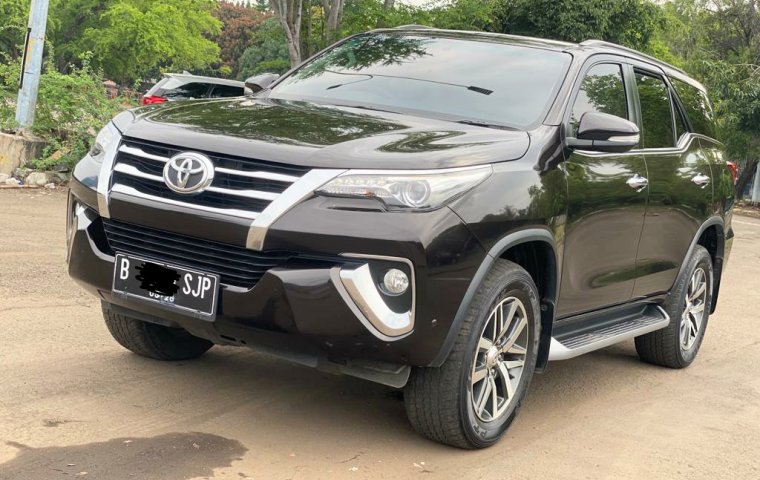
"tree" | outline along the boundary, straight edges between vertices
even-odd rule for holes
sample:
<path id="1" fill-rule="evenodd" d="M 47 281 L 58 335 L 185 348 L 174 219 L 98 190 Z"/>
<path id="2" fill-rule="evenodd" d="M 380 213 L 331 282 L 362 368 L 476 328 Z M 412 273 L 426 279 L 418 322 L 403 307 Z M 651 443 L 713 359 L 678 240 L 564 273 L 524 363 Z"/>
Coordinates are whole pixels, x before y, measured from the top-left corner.
<path id="1" fill-rule="evenodd" d="M 658 28 L 661 19 L 659 6 L 650 0 L 619 0 L 615 2 L 604 0 L 502 0 L 500 8 L 500 31 L 510 33 L 577 42 L 595 38 L 614 42 L 645 50 Z"/>
<path id="2" fill-rule="evenodd" d="M 284 31 L 291 65 L 294 66 L 300 63 L 302 59 L 301 54 L 301 24 L 303 5 L 303 0 L 270 0 L 270 5 L 280 22 Z"/>
<path id="3" fill-rule="evenodd" d="M 241 56 L 238 63 L 238 77 L 241 81 L 250 76 L 266 72 L 283 73 L 290 68 L 289 55 L 284 32 L 277 18 L 270 17 L 256 30 L 252 44 L 247 48 Z"/>
<path id="4" fill-rule="evenodd" d="M 736 190 L 741 193 L 754 174 L 760 155 L 760 54 L 760 14 L 758 2 L 754 0 L 677 0 L 662 6 L 668 27 L 659 34 L 664 44 L 681 59 L 682 66 L 706 85 L 715 106 L 718 130 L 718 136 L 726 145 L 729 158 L 737 162 L 741 170 Z"/>
<path id="5" fill-rule="evenodd" d="M 238 72 L 239 60 L 245 51 L 253 42 L 257 28 L 267 19 L 267 15 L 254 9 L 244 7 L 229 1 L 221 1 L 215 15 L 222 23 L 221 33 L 212 39 L 220 46 L 220 56 L 222 67 L 226 67 L 232 76 L 237 76 Z"/>
<path id="6" fill-rule="evenodd" d="M 504 2 L 503 0 L 454 0 L 432 9 L 431 8 L 432 23 L 435 27 L 458 30 L 479 30 L 492 31 L 497 28 L 494 21 L 498 17 L 498 13 Z"/>
<path id="7" fill-rule="evenodd" d="M 56 67 L 61 71 L 69 71 L 71 65 L 81 65 L 80 58 L 83 52 L 93 52 L 92 61 L 93 66 L 102 70 L 106 77 L 124 84 L 130 84 L 146 75 L 156 75 L 163 69 L 201 69 L 218 62 L 219 48 L 209 37 L 220 34 L 221 22 L 212 15 L 219 5 L 215 0 L 164 0 L 160 2 L 144 0 L 52 0 L 51 5 L 49 38 L 54 47 Z"/>
<path id="8" fill-rule="evenodd" d="M 325 31 L 325 43 L 330 43 L 336 39 L 336 37 L 345 4 L 345 0 L 322 0 L 326 28 Z"/>
<path id="9" fill-rule="evenodd" d="M 21 53 L 21 48 L 24 42 L 24 34 L 26 30 L 28 15 L 29 2 L 22 0 L 0 0 L 0 16 L 3 20 L 0 26 L 0 54 L 4 54 L 13 59 L 17 58 Z M 0 61 L 5 60 L 0 56 Z"/>

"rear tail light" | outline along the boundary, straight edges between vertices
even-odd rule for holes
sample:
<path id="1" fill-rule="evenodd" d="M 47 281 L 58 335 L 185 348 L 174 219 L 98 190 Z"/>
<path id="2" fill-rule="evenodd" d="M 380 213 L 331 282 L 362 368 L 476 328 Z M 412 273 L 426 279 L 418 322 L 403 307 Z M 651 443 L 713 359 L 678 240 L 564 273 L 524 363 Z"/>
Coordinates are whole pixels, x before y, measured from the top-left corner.
<path id="1" fill-rule="evenodd" d="M 166 98 L 158 96 L 148 96 L 146 95 L 141 98 L 140 104 L 143 105 L 148 105 L 162 103 L 166 102 L 167 100 Z"/>
<path id="2" fill-rule="evenodd" d="M 731 161 L 727 161 L 727 166 L 732 175 L 733 180 L 734 184 L 736 184 L 738 180 L 738 168 L 736 163 Z"/>

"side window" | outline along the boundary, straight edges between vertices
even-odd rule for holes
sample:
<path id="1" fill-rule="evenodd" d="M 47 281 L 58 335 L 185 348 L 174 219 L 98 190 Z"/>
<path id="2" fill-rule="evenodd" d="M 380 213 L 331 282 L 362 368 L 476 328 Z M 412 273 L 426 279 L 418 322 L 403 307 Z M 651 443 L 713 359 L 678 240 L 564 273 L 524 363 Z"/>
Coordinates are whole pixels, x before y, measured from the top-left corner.
<path id="1" fill-rule="evenodd" d="M 641 107 L 642 125 L 642 148 L 666 148 L 675 146 L 673 126 L 673 116 L 668 88 L 662 79 L 636 72 L 636 83 Z"/>
<path id="2" fill-rule="evenodd" d="M 188 99 L 194 99 L 205 98 L 208 90 L 208 84 L 192 82 L 194 83 L 188 83 L 178 86 L 172 90 L 167 90 L 164 96 L 173 100 Z"/>
<path id="3" fill-rule="evenodd" d="M 672 83 L 695 132 L 711 137 L 715 137 L 713 112 L 706 94 L 697 88 L 678 79 L 672 79 Z"/>
<path id="4" fill-rule="evenodd" d="M 615 115 L 628 120 L 627 104 L 621 67 L 617 64 L 597 64 L 589 70 L 583 80 L 572 108 L 570 120 L 570 136 L 575 136 L 582 115 L 588 112 L 600 112 Z"/>
<path id="5" fill-rule="evenodd" d="M 223 85 L 216 85 L 211 93 L 210 98 L 235 97 L 244 95 L 243 87 L 239 87 Z"/>

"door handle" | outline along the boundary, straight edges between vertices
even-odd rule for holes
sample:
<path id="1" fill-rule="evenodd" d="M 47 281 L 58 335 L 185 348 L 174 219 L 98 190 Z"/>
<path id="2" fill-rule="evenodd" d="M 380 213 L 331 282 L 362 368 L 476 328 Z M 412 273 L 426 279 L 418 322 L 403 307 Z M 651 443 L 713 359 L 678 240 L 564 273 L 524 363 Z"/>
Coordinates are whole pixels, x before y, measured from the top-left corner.
<path id="1" fill-rule="evenodd" d="M 692 178 L 692 182 L 702 188 L 706 187 L 710 182 L 710 177 L 706 175 L 704 175 L 700 173 L 701 174 L 698 174 Z"/>
<path id="2" fill-rule="evenodd" d="M 646 188 L 648 185 L 648 179 L 639 175 L 640 174 L 636 174 L 627 180 L 627 185 L 639 192 Z"/>

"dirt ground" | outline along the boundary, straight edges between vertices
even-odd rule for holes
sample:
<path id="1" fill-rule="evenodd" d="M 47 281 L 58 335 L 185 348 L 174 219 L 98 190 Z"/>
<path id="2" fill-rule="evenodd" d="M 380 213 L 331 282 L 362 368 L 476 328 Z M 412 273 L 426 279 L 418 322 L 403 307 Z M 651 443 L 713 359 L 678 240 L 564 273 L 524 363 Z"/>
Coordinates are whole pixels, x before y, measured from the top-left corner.
<path id="1" fill-rule="evenodd" d="M 66 275 L 64 232 L 65 200 L 64 192 L 0 191 L 0 480 L 77 478 L 90 479 L 290 479 L 437 478 L 476 479 L 567 478 L 760 479 L 760 267 L 760 219 L 735 218 L 736 241 L 726 272 L 717 313 L 712 318 L 699 358 L 688 370 L 673 371 L 639 363 L 632 341 L 572 360 L 553 364 L 547 373 L 535 377 L 524 408 L 501 444 L 483 451 L 468 452 L 437 445 L 416 435 L 407 423 L 399 394 L 387 388 L 348 377 L 332 376 L 241 349 L 215 347 L 202 360 L 167 364 L 140 358 L 122 349 L 111 339 L 101 319 L 98 300 L 84 294 Z"/>

